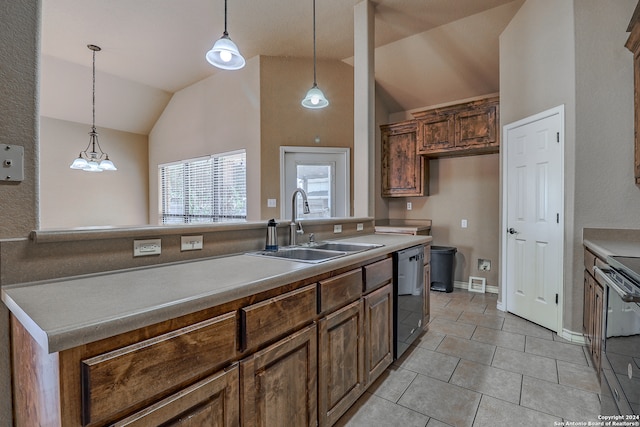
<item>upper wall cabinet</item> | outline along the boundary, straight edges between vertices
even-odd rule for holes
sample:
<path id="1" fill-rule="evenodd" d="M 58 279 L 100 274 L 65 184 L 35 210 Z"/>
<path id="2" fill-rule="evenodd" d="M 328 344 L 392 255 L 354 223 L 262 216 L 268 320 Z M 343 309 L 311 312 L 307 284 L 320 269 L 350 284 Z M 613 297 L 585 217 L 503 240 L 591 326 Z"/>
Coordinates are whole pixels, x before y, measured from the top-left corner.
<path id="1" fill-rule="evenodd" d="M 413 119 L 403 122 L 380 126 L 382 145 L 382 197 L 402 197 L 427 195 L 426 177 L 428 177 L 426 159 L 417 154 L 416 123 Z"/>
<path id="2" fill-rule="evenodd" d="M 636 185 L 640 185 L 640 100 L 640 2 L 635 10 L 628 27 L 627 31 L 631 33 L 625 45 L 634 55 L 634 127 L 635 130 L 634 135 L 635 156 L 634 154 L 634 176 Z"/>
<path id="3" fill-rule="evenodd" d="M 417 123 L 416 137 L 417 141 L 417 154 L 431 157 L 447 157 L 494 153 L 499 152 L 499 97 L 491 97 L 474 101 L 413 113 Z"/>

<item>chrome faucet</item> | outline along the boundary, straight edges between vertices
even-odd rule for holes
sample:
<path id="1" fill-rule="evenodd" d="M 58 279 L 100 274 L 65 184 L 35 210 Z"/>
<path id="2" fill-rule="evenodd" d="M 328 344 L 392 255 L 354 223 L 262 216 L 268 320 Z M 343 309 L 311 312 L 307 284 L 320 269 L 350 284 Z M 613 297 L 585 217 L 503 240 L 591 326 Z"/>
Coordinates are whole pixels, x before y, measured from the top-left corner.
<path id="1" fill-rule="evenodd" d="M 303 234 L 304 232 L 301 223 L 298 221 L 296 221 L 297 215 L 297 209 L 296 198 L 299 193 L 303 199 L 303 213 L 306 214 L 310 213 L 309 205 L 308 204 L 307 195 L 303 189 L 298 188 L 293 192 L 292 199 L 292 218 L 290 226 L 290 239 L 289 241 L 290 245 L 296 245 L 297 241 L 297 234 Z"/>

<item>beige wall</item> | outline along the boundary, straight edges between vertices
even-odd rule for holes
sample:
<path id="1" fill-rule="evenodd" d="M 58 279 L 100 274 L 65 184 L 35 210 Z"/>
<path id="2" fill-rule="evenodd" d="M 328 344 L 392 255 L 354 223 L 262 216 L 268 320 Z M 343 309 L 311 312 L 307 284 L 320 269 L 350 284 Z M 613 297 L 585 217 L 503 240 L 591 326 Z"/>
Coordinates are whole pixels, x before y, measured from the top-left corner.
<path id="1" fill-rule="evenodd" d="M 452 246 L 457 248 L 454 280 L 467 282 L 470 275 L 487 278 L 487 285 L 498 286 L 499 258 L 498 244 L 499 236 L 499 154 L 484 155 L 453 158 L 433 159 L 429 161 L 429 197 L 389 199 L 389 218 L 424 219 L 432 219 L 432 227 L 433 245 Z M 491 270 L 487 272 L 477 270 L 478 258 L 491 260 Z M 461 219 L 468 220 L 468 228 L 461 228 Z M 406 202 L 412 202 L 412 211 L 407 211 Z"/>
<path id="2" fill-rule="evenodd" d="M 635 0 L 602 3 L 597 0 L 565 1 L 549 0 L 527 0 L 500 37 L 501 126 L 561 104 L 565 104 L 565 233 L 563 319 L 563 328 L 577 333 L 581 332 L 583 285 L 582 232 L 584 227 L 623 228 L 639 228 L 640 191 L 633 183 L 633 80 L 632 55 L 623 47 L 627 37 L 626 28 L 636 4 Z"/>
<path id="3" fill-rule="evenodd" d="M 244 148 L 247 152 L 247 213 L 249 221 L 260 219 L 259 205 L 252 201 L 260 198 L 260 191 L 260 62 L 257 56 L 249 60 L 243 69 L 235 71 L 220 71 L 212 76 L 175 93 L 149 135 L 149 192 L 150 224 L 158 224 L 158 164 L 171 162 L 236 150 Z"/>
<path id="4" fill-rule="evenodd" d="M 576 72 L 575 191 L 574 238 L 569 242 L 574 248 L 572 267 L 574 278 L 573 302 L 564 318 L 576 331 L 581 323 L 582 301 L 581 285 L 583 276 L 582 233 L 584 228 L 640 228 L 640 188 L 633 183 L 633 66 L 632 53 L 624 47 L 628 35 L 626 29 L 638 0 L 621 0 L 613 2 L 603 2 L 596 0 L 575 1 L 575 25 L 576 37 L 575 50 Z"/>
<path id="5" fill-rule="evenodd" d="M 261 187 L 260 200 L 261 218 L 280 218 L 280 207 L 279 146 L 351 147 L 351 168 L 353 172 L 353 142 L 354 138 L 353 121 L 353 67 L 338 61 L 317 61 L 317 85 L 324 93 L 331 105 L 327 108 L 318 110 L 307 109 L 301 106 L 301 101 L 313 83 L 313 62 L 311 58 L 307 59 L 274 57 L 261 57 L 261 72 L 260 77 L 261 99 Z M 277 208 L 267 208 L 267 198 L 277 199 Z M 353 178 L 351 184 L 351 205 L 353 205 Z M 315 143 L 316 136 L 320 138 L 320 143 Z"/>
<path id="6" fill-rule="evenodd" d="M 88 133 L 91 125 L 41 117 L 40 128 L 40 158 L 44 160 L 40 165 L 40 229 L 92 226 L 119 226 L 148 224 L 148 145 L 146 136 L 108 129 L 98 128 L 99 140 L 103 149 L 118 168 L 117 172 L 90 173 L 70 169 L 69 166 L 80 150 L 84 150 L 89 141 Z"/>

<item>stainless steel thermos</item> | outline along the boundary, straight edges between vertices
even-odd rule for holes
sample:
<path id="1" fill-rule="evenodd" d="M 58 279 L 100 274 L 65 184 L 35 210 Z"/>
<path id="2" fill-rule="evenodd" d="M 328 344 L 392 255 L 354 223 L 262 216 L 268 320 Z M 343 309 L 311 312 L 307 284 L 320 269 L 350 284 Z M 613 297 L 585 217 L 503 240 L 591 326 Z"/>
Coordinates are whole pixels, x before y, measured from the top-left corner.
<path id="1" fill-rule="evenodd" d="M 267 230 L 265 250 L 270 251 L 276 251 L 278 250 L 277 227 L 276 229 L 277 224 L 275 219 L 269 219 L 267 226 Z"/>

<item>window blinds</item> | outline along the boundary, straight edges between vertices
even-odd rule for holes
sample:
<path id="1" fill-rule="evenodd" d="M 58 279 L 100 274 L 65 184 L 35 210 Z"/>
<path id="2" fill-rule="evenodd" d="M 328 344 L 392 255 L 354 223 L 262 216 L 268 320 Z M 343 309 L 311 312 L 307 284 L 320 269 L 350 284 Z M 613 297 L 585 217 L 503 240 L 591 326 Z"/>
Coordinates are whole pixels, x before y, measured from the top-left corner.
<path id="1" fill-rule="evenodd" d="M 163 224 L 221 222 L 246 220 L 246 150 L 237 151 L 172 163 L 159 165 L 160 189 L 161 194 L 160 209 L 160 216 Z"/>

